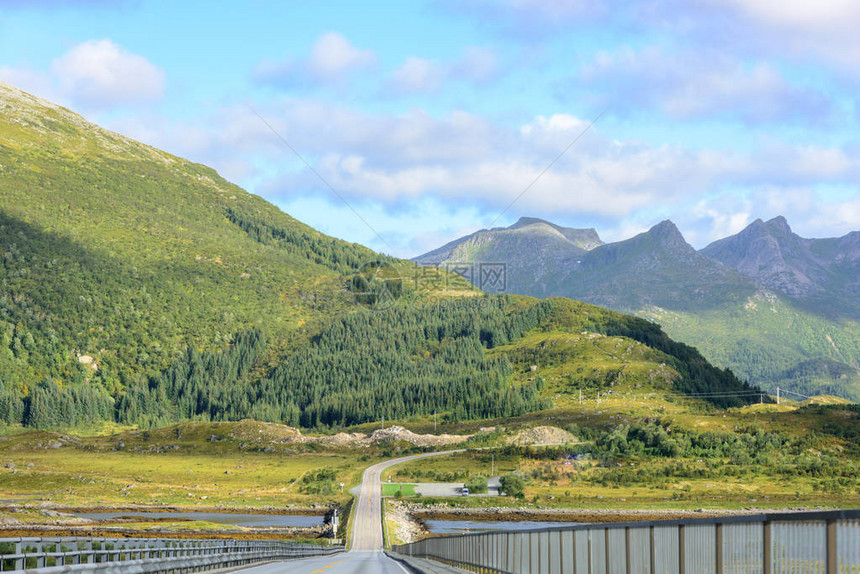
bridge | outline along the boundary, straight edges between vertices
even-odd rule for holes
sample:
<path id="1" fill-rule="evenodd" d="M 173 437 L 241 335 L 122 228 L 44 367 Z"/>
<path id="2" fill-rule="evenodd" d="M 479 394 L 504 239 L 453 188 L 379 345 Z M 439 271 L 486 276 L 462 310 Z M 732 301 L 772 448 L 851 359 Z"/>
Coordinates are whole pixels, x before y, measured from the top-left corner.
<path id="1" fill-rule="evenodd" d="M 781 573 L 860 574 L 860 510 L 766 514 L 711 518 L 603 524 L 589 524 L 529 531 L 483 533 L 431 538 L 393 548 L 400 555 L 437 561 L 468 571 L 485 573 L 598 574 L 773 574 Z"/>
<path id="2" fill-rule="evenodd" d="M 0 571 L 27 571 L 31 574 L 86 572 L 142 574 L 155 573 L 183 574 L 208 570 L 241 567 L 248 574 L 295 572 L 335 574 L 398 574 L 413 572 L 432 574 L 469 571 L 485 573 L 560 574 L 768 574 L 787 573 L 860 574 L 860 510 L 768 514 L 662 521 L 578 525 L 540 530 L 483 533 L 430 538 L 384 551 L 382 523 L 381 473 L 388 467 L 415 459 L 459 451 L 444 451 L 403 457 L 375 464 L 364 471 L 350 521 L 349 547 L 271 541 L 47 538 L 0 538 Z"/>

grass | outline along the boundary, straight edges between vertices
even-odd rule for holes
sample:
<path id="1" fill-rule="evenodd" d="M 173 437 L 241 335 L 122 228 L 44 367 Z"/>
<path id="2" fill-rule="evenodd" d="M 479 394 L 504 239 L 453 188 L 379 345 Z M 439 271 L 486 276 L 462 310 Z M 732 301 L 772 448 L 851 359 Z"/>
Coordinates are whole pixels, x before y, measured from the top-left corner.
<path id="1" fill-rule="evenodd" d="M 395 496 L 399 491 L 402 496 L 414 496 L 416 493 L 414 484 L 394 483 L 382 483 L 382 496 Z"/>
<path id="2" fill-rule="evenodd" d="M 527 478 L 525 504 L 537 507 L 569 508 L 668 509 L 726 508 L 857 507 L 860 478 L 838 478 L 837 468 L 824 469 L 823 474 L 792 473 L 795 458 L 775 452 L 767 463 L 733 464 L 729 459 L 699 458 L 624 457 L 615 465 L 603 466 L 593 459 L 570 461 L 557 456 L 544 459 L 517 454 L 505 455 L 500 448 L 495 448 L 495 475 L 516 471 Z M 715 431 L 741 434 L 776 433 L 794 440 L 812 437 L 811 448 L 803 454 L 816 458 L 822 456 L 834 457 L 846 465 L 856 465 L 860 454 L 857 443 L 845 437 L 859 415 L 851 409 L 799 408 L 799 403 L 784 402 L 780 405 L 753 405 L 737 409 L 721 410 L 684 403 L 668 404 L 663 400 L 664 409 L 658 411 L 660 420 L 674 428 L 700 432 Z M 624 393 L 619 393 L 596 410 L 596 405 L 573 406 L 496 422 L 505 425 L 509 435 L 519 428 L 541 424 L 560 426 L 573 423 L 583 427 L 602 429 L 654 418 L 655 411 L 624 398 Z M 491 476 L 491 450 L 475 450 L 407 462 L 391 469 L 394 480 L 448 482 L 454 474 L 459 481 L 473 475 Z M 444 500 L 450 505 L 471 507 L 502 506 L 519 507 L 525 502 L 504 497 L 488 499 L 458 497 Z M 635 479 L 638 470 L 655 471 L 652 479 Z M 437 499 L 423 498 L 422 502 L 433 505 Z M 676 468 L 682 468 L 680 477 Z"/>
<path id="3" fill-rule="evenodd" d="M 249 443 L 244 435 L 239 438 L 231 437 L 229 432 L 243 423 L 190 423 L 146 433 L 134 431 L 110 437 L 75 438 L 68 435 L 43 432 L 13 433 L 0 443 L 0 458 L 9 468 L 0 468 L 0 496 L 7 499 L 30 498 L 68 507 L 159 505 L 193 508 L 221 507 L 238 509 L 305 508 L 315 505 L 342 504 L 351 499 L 347 489 L 359 484 L 363 467 L 381 459 L 373 449 L 359 462 L 350 450 L 316 450 L 315 445 L 258 443 Z M 345 482 L 344 495 L 335 487 L 330 495 L 303 494 L 301 479 L 306 474 L 322 468 L 333 469 L 336 475 L 334 483 Z M 176 429 L 180 429 L 181 438 L 177 438 Z"/>
<path id="4" fill-rule="evenodd" d="M 384 544 L 387 549 L 397 545 L 403 544 L 405 541 L 398 536 L 397 522 L 391 518 L 392 512 L 389 502 L 383 499 L 382 511 L 384 524 L 384 533 L 385 539 Z"/>

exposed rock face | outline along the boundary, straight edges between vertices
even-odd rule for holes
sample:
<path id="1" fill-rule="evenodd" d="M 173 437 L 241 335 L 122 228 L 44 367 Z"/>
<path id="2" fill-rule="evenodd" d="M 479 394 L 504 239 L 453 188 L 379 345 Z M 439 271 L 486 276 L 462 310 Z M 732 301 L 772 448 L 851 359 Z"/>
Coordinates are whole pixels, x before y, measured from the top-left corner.
<path id="1" fill-rule="evenodd" d="M 367 446 L 373 443 L 405 441 L 418 446 L 435 446 L 456 444 L 464 442 L 473 435 L 454 435 L 444 434 L 438 435 L 418 434 L 399 426 L 394 426 L 383 429 L 378 429 L 370 434 L 356 433 L 339 433 L 332 435 L 310 436 L 303 435 L 299 429 L 280 424 L 255 421 L 246 419 L 237 423 L 231 431 L 230 436 L 235 439 L 256 443 L 274 443 L 278 444 L 299 443 L 317 443 L 335 446 Z"/>
<path id="2" fill-rule="evenodd" d="M 544 426 L 540 426 L 520 431 L 514 436 L 509 438 L 507 442 L 510 444 L 521 445 L 539 445 L 566 444 L 578 442 L 579 439 L 574 435 L 558 427 Z"/>
<path id="3" fill-rule="evenodd" d="M 853 232 L 841 238 L 813 239 L 802 238 L 793 232 L 784 217 L 780 216 L 766 222 L 758 219 L 736 235 L 714 242 L 702 250 L 703 254 L 761 282 L 764 286 L 794 298 L 807 299 L 817 299 L 827 297 L 855 297 L 860 291 L 860 232 Z"/>

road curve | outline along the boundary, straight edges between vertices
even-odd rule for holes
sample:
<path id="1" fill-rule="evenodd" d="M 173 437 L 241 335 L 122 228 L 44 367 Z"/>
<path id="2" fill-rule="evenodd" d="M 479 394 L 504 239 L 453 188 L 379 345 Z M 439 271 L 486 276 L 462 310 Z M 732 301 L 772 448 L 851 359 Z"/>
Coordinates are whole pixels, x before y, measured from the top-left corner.
<path id="1" fill-rule="evenodd" d="M 350 536 L 350 548 L 347 554 L 280 562 L 249 568 L 242 571 L 251 574 L 276 574 L 287 572 L 314 574 L 408 574 L 407 570 L 399 563 L 387 557 L 383 552 L 383 533 L 381 509 L 381 475 L 384 470 L 396 464 L 427 457 L 461 452 L 465 449 L 427 453 L 397 458 L 378 463 L 369 467 L 364 471 L 353 511 L 353 518 Z"/>
<path id="2" fill-rule="evenodd" d="M 405 462 L 422 458 L 450 454 L 464 451 L 464 449 L 451 450 L 419 454 L 384 461 L 368 467 L 363 473 L 360 488 L 353 512 L 354 517 L 350 534 L 350 550 L 383 550 L 383 530 L 381 512 L 382 499 L 381 494 L 381 475 L 384 470 L 392 466 Z"/>

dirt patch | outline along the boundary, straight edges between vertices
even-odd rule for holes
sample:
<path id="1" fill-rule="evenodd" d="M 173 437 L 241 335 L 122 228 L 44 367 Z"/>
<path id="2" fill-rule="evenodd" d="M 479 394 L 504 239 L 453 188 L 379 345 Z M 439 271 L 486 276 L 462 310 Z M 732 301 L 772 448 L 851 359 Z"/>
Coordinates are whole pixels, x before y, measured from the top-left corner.
<path id="1" fill-rule="evenodd" d="M 473 435 L 455 435 L 443 434 L 439 435 L 423 434 L 416 434 L 409 430 L 399 426 L 393 426 L 386 429 L 376 430 L 365 439 L 371 442 L 389 442 L 404 441 L 419 446 L 442 446 L 461 443 L 469 439 Z"/>
<path id="2" fill-rule="evenodd" d="M 578 442 L 578 437 L 558 427 L 546 426 L 539 426 L 532 428 L 523 430 L 506 440 L 508 444 L 519 445 L 523 446 L 528 445 L 551 444 L 564 444 Z"/>
<path id="3" fill-rule="evenodd" d="M 273 423 L 262 422 L 245 419 L 235 424 L 229 435 L 230 437 L 241 441 L 264 442 L 280 443 L 285 442 L 293 442 L 297 439 L 302 438 L 302 434 L 298 429 L 284 425 Z"/>
<path id="4" fill-rule="evenodd" d="M 473 435 L 443 435 L 418 434 L 399 426 L 394 426 L 384 429 L 379 429 L 368 435 L 360 433 L 338 433 L 334 435 L 310 436 L 303 435 L 299 429 L 274 423 L 267 423 L 250 420 L 243 420 L 236 424 L 228 435 L 233 439 L 247 442 L 277 444 L 306 444 L 313 443 L 339 447 L 368 446 L 377 443 L 404 441 L 414 445 L 427 447 L 448 445 L 461 443 L 469 439 Z"/>

